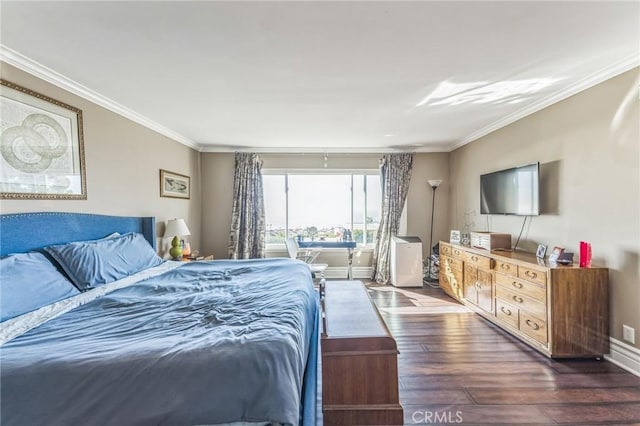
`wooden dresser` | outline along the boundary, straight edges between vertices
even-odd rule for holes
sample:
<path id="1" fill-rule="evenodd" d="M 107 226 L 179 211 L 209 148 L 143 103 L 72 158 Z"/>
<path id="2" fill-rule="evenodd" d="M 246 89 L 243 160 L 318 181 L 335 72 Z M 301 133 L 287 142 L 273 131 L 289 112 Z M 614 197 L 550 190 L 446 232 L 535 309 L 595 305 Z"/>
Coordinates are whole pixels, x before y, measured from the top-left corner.
<path id="1" fill-rule="evenodd" d="M 395 342 L 362 283 L 358 281 L 327 281 L 324 288 L 323 309 L 323 331 L 321 337 L 322 369 L 322 393 L 323 419 L 325 425 L 403 425 L 403 409 L 399 402 L 397 358 L 398 350 Z"/>
<path id="2" fill-rule="evenodd" d="M 599 267 L 581 268 L 577 266 L 551 266 L 528 253 L 501 251 L 489 251 L 440 242 L 440 286 L 449 295 L 471 308 L 476 312 L 550 357 L 600 357 L 609 352 L 609 312 L 608 269 Z"/>

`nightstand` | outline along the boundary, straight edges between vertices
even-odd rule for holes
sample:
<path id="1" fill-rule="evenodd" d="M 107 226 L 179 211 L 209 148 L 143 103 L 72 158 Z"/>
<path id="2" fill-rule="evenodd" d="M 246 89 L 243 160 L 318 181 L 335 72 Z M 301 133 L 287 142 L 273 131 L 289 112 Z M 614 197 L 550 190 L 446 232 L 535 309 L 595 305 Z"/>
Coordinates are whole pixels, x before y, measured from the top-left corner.
<path id="1" fill-rule="evenodd" d="M 214 256 L 213 255 L 209 255 L 207 256 L 198 256 L 194 258 L 183 258 L 183 261 L 203 261 L 214 260 Z"/>

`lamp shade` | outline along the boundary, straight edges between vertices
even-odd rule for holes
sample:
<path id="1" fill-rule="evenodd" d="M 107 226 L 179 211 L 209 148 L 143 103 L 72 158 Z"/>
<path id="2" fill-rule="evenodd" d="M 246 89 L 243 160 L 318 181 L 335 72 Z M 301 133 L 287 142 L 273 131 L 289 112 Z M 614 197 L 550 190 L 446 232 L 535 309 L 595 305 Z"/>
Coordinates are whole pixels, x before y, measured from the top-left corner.
<path id="1" fill-rule="evenodd" d="M 167 221 L 167 225 L 165 230 L 164 237 L 183 236 L 187 236 L 191 234 L 184 220 L 182 219 L 173 219 Z"/>
<path id="2" fill-rule="evenodd" d="M 442 180 L 440 179 L 436 180 L 428 180 L 429 185 L 433 188 L 435 189 L 436 188 L 442 183 Z"/>

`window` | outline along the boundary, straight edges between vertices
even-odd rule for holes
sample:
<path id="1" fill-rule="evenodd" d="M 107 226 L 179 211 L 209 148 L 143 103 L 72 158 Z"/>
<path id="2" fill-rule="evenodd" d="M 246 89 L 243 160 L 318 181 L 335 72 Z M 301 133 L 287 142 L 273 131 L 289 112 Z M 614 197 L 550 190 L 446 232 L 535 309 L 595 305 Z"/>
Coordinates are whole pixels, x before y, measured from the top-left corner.
<path id="1" fill-rule="evenodd" d="M 281 172 L 265 170 L 263 177 L 267 239 L 267 244 L 283 244 L 286 238 L 299 236 L 311 240 L 339 241 L 350 234 L 353 240 L 362 245 L 373 245 L 380 218 L 381 200 L 380 175 L 376 172 L 345 173 L 336 171 L 323 173 Z"/>

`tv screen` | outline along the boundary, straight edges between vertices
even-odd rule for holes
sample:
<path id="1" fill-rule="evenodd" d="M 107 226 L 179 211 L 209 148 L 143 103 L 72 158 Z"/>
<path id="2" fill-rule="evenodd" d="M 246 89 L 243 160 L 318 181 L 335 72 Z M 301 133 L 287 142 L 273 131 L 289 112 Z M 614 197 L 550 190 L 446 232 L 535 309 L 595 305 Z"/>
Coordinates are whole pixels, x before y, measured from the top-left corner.
<path id="1" fill-rule="evenodd" d="M 539 163 L 531 164 L 486 174 L 480 176 L 481 196 L 481 214 L 528 215 L 539 215 Z"/>

